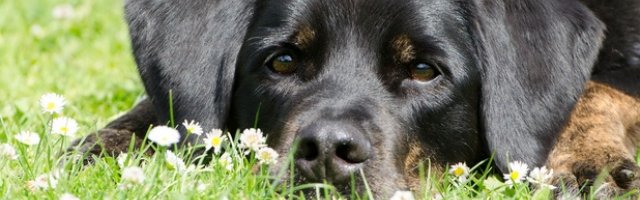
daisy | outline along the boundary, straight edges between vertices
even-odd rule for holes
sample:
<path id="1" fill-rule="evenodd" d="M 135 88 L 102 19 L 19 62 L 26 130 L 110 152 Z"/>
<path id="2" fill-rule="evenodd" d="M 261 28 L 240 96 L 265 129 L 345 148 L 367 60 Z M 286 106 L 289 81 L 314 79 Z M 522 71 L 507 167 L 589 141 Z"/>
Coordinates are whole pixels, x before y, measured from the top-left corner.
<path id="1" fill-rule="evenodd" d="M 396 191 L 392 197 L 391 196 L 390 200 L 413 200 L 415 199 L 412 192 L 410 191 Z"/>
<path id="2" fill-rule="evenodd" d="M 73 119 L 66 117 L 57 117 L 59 118 L 55 118 L 52 122 L 52 133 L 55 134 L 66 136 L 74 136 L 78 129 L 78 125 L 76 121 Z"/>
<path id="3" fill-rule="evenodd" d="M 64 194 L 60 196 L 59 200 L 80 200 L 80 199 L 72 194 L 68 193 L 64 193 Z"/>
<path id="4" fill-rule="evenodd" d="M 199 123 L 193 120 L 189 122 L 190 121 L 186 120 L 181 124 L 184 126 L 188 133 L 192 134 L 201 135 L 203 132 L 203 130 Z"/>
<path id="5" fill-rule="evenodd" d="M 522 162 L 518 161 L 514 161 L 514 162 L 509 163 L 509 173 L 505 174 L 504 175 L 504 179 L 506 180 L 505 184 L 512 185 L 516 183 L 521 183 L 523 179 L 524 179 L 528 172 L 528 165 Z"/>
<path id="6" fill-rule="evenodd" d="M 198 182 L 197 186 L 196 187 L 196 191 L 201 192 L 205 192 L 209 186 L 209 184 L 201 183 L 203 182 Z"/>
<path id="7" fill-rule="evenodd" d="M 462 183 L 466 181 L 469 174 L 470 169 L 469 168 L 466 164 L 467 163 L 460 162 L 458 164 L 452 165 L 449 171 L 449 173 L 455 176 L 457 181 Z"/>
<path id="8" fill-rule="evenodd" d="M 127 163 L 125 163 L 129 157 L 127 153 L 123 153 L 119 155 L 118 154 L 117 160 L 116 158 L 118 164 L 120 168 L 124 168 L 125 167 Z"/>
<path id="9" fill-rule="evenodd" d="M 279 156 L 277 152 L 271 148 L 267 147 L 266 147 L 259 149 L 256 155 L 257 159 L 258 159 L 260 164 L 264 164 L 268 165 L 275 164 L 277 161 L 278 156 Z"/>
<path id="10" fill-rule="evenodd" d="M 151 129 L 151 130 L 148 134 L 148 139 L 154 142 L 159 145 L 164 146 L 168 146 L 176 143 L 179 142 L 180 136 L 180 134 L 176 129 L 165 126 L 158 126 Z"/>
<path id="11" fill-rule="evenodd" d="M 67 4 L 63 5 L 59 5 L 53 8 L 53 12 L 52 13 L 54 18 L 57 19 L 69 19 L 73 17 L 74 17 L 75 13 L 74 9 L 71 5 Z"/>
<path id="12" fill-rule="evenodd" d="M 40 142 L 40 138 L 39 135 L 33 132 L 27 131 L 23 131 L 14 136 L 15 139 L 20 142 L 27 145 L 35 145 L 39 143 Z"/>
<path id="13" fill-rule="evenodd" d="M 41 95 L 40 101 L 40 105 L 43 111 L 47 113 L 53 114 L 54 113 L 61 113 L 63 108 L 66 104 L 66 101 L 64 97 L 60 95 L 53 93 L 49 93 L 42 96 Z"/>
<path id="14" fill-rule="evenodd" d="M 553 174 L 553 170 L 552 169 L 548 170 L 545 166 L 542 167 L 537 167 L 532 170 L 526 178 L 530 183 L 537 185 L 541 188 L 545 187 L 550 189 L 552 190 L 556 188 L 555 186 L 549 184 L 552 178 Z"/>
<path id="15" fill-rule="evenodd" d="M 218 164 L 224 168 L 225 169 L 231 171 L 229 170 L 233 170 L 233 161 L 231 157 L 228 153 L 223 153 L 219 159 L 218 160 Z"/>
<path id="16" fill-rule="evenodd" d="M 212 148 L 214 148 L 214 151 L 217 155 L 220 151 L 222 146 L 222 142 L 227 138 L 223 136 L 223 132 L 221 130 L 217 129 L 213 129 L 212 131 L 206 134 L 205 143 L 205 147 L 207 151 Z"/>
<path id="17" fill-rule="evenodd" d="M 46 33 L 43 28 L 39 25 L 33 25 L 30 27 L 30 31 L 33 36 L 37 38 L 43 38 L 46 34 Z M 43 107 L 44 109 L 44 106 Z"/>
<path id="18" fill-rule="evenodd" d="M 61 172 L 52 172 L 54 173 L 49 173 L 40 175 L 35 178 L 34 180 L 30 181 L 27 182 L 27 186 L 31 191 L 35 191 L 39 189 L 47 189 L 52 188 L 50 189 L 56 188 L 58 181 L 59 173 Z"/>
<path id="19" fill-rule="evenodd" d="M 241 148 L 248 149 L 243 153 L 248 154 L 249 152 L 248 150 L 257 151 L 261 148 L 266 146 L 266 139 L 263 135 L 260 129 L 256 129 L 250 128 L 252 129 L 245 129 L 240 136 L 240 145 L 239 145 Z"/>
<path id="20" fill-rule="evenodd" d="M 14 147 L 9 144 L 0 144 L 0 157 L 5 158 L 7 158 L 11 160 L 16 160 L 18 157 L 18 155 Z"/>
<path id="21" fill-rule="evenodd" d="M 131 166 L 133 167 L 127 167 L 122 170 L 122 172 L 121 176 L 122 182 L 119 187 L 122 189 L 126 189 L 134 187 L 136 185 L 143 184 L 144 182 L 145 176 L 142 168 L 135 166 Z"/>
<path id="22" fill-rule="evenodd" d="M 437 193 L 433 194 L 432 200 L 443 200 L 444 198 L 442 194 L 440 193 L 435 192 Z"/>
<path id="23" fill-rule="evenodd" d="M 166 161 L 169 168 L 173 169 L 179 172 L 185 172 L 187 169 L 187 167 L 184 162 L 183 159 L 180 158 L 171 151 L 166 151 L 165 156 L 165 161 Z"/>

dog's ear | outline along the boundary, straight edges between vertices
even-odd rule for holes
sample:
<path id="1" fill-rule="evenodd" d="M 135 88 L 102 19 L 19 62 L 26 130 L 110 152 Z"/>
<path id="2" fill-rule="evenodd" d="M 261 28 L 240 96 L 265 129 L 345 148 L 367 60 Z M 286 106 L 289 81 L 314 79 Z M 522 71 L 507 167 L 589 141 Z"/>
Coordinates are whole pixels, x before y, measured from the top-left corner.
<path id="1" fill-rule="evenodd" d="M 475 0 L 478 13 L 474 14 L 476 37 L 482 75 L 481 120 L 489 151 L 495 154 L 496 165 L 505 172 L 509 161 L 522 161 L 534 166 L 543 165 L 549 151 L 566 121 L 575 103 L 582 91 L 589 76 L 603 37 L 604 26 L 588 9 L 578 2 L 558 0 Z"/>
<path id="2" fill-rule="evenodd" d="M 199 121 L 205 130 L 224 127 L 229 108 L 236 61 L 237 56 L 253 11 L 253 1 L 249 0 L 235 1 L 211 1 L 197 0 L 175 1 L 137 0 L 128 0 L 125 6 L 126 17 L 129 27 L 135 58 L 147 93 L 152 101 L 159 120 L 164 123 L 170 121 L 170 102 L 169 95 L 172 94 L 172 101 L 174 118 L 177 125 L 184 120 L 194 120 Z"/>

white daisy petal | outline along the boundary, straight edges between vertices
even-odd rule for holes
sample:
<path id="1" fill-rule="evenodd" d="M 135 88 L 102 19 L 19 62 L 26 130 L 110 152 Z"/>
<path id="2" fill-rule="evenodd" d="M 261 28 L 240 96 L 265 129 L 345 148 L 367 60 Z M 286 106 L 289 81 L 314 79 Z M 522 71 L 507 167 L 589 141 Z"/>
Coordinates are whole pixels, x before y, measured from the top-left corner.
<path id="1" fill-rule="evenodd" d="M 39 25 L 33 25 L 30 27 L 30 31 L 32 35 L 36 38 L 42 38 L 46 36 L 46 33 L 44 29 Z M 42 107 L 42 104 L 41 105 Z M 46 110 L 45 111 L 46 113 Z"/>
<path id="2" fill-rule="evenodd" d="M 230 170 L 234 170 L 233 169 L 234 164 L 232 159 L 229 153 L 223 153 L 218 160 L 218 164 L 223 168 L 230 171 Z"/>
<path id="3" fill-rule="evenodd" d="M 222 143 L 226 140 L 226 137 L 224 136 L 222 131 L 218 129 L 213 129 L 212 131 L 206 134 L 205 141 L 205 146 L 206 150 L 213 148 L 215 153 L 218 154 L 220 151 L 222 147 Z"/>
<path id="4" fill-rule="evenodd" d="M 188 120 L 185 120 L 182 125 L 184 126 L 188 133 L 199 135 L 201 135 L 203 132 L 203 130 L 199 123 L 193 120 L 189 122 Z"/>
<path id="5" fill-rule="evenodd" d="M 143 169 L 139 167 L 135 166 L 130 166 L 132 167 L 127 167 L 122 170 L 121 178 L 121 182 L 119 186 L 120 189 L 128 189 L 134 187 L 135 185 L 139 185 L 144 183 L 145 177 Z"/>
<path id="6" fill-rule="evenodd" d="M 0 144 L 0 158 L 5 158 L 11 160 L 15 160 L 19 157 L 18 156 L 17 152 L 14 147 L 9 144 Z"/>
<path id="7" fill-rule="evenodd" d="M 532 170 L 526 178 L 529 182 L 540 187 L 545 187 L 551 189 L 555 189 L 556 187 L 550 184 L 553 176 L 553 170 L 548 169 L 544 166 L 542 167 L 537 167 Z"/>
<path id="8" fill-rule="evenodd" d="M 187 166 L 185 165 L 184 161 L 171 151 L 166 151 L 165 156 L 165 160 L 167 164 L 168 167 L 181 173 L 184 172 L 187 170 Z"/>
<path id="9" fill-rule="evenodd" d="M 196 191 L 201 192 L 205 192 L 210 185 L 205 183 L 199 182 L 198 183 L 196 187 Z"/>
<path id="10" fill-rule="evenodd" d="M 61 171 L 55 171 L 57 172 L 53 172 L 39 175 L 34 180 L 30 181 L 27 182 L 27 186 L 31 191 L 35 191 L 41 189 L 50 189 L 56 188 L 58 181 L 59 176 L 61 175 Z"/>
<path id="11" fill-rule="evenodd" d="M 53 93 L 49 93 L 44 95 L 40 98 L 40 105 L 43 111 L 51 114 L 56 113 L 61 113 L 63 109 L 66 104 L 66 101 L 64 97 L 60 95 Z"/>
<path id="12" fill-rule="evenodd" d="M 59 200 L 80 200 L 80 199 L 72 194 L 68 193 L 63 193 L 65 194 L 61 195 Z"/>
<path id="13" fill-rule="evenodd" d="M 151 129 L 151 130 L 148 134 L 148 139 L 154 142 L 159 145 L 164 146 L 169 146 L 173 144 L 178 143 L 180 138 L 180 134 L 176 129 L 165 126 L 158 126 Z"/>
<path id="14" fill-rule="evenodd" d="M 449 173 L 455 176 L 456 180 L 457 181 L 461 183 L 467 182 L 466 181 L 469 175 L 470 169 L 464 162 L 459 162 L 458 164 L 452 165 L 449 171 Z"/>
<path id="15" fill-rule="evenodd" d="M 275 164 L 279 155 L 276 151 L 271 148 L 267 147 L 264 147 L 257 151 L 256 156 L 260 164 L 271 165 L 271 164 Z"/>
<path id="16" fill-rule="evenodd" d="M 522 181 L 526 176 L 528 172 L 528 165 L 522 162 L 518 161 L 514 161 L 514 162 L 509 163 L 509 173 L 505 174 L 504 175 L 504 179 L 506 180 L 505 184 L 512 185 L 516 183 L 521 183 Z"/>
<path id="17" fill-rule="evenodd" d="M 432 200 L 443 200 L 444 198 L 442 194 L 440 193 L 436 193 L 432 195 Z"/>
<path id="18" fill-rule="evenodd" d="M 27 131 L 22 131 L 14 136 L 15 139 L 21 143 L 28 145 L 35 145 L 39 143 L 40 142 L 40 138 L 39 135 L 33 132 Z"/>
<path id="19" fill-rule="evenodd" d="M 53 134 L 57 134 L 60 135 L 73 137 L 78 130 L 78 126 L 77 122 L 73 119 L 66 117 L 57 117 L 59 118 L 55 118 L 52 122 L 51 130 Z"/>
<path id="20" fill-rule="evenodd" d="M 396 191 L 392 197 L 391 196 L 390 200 L 413 200 L 415 199 L 413 193 L 410 191 Z"/>
<path id="21" fill-rule="evenodd" d="M 117 160 L 116 158 L 118 164 L 120 168 L 124 168 L 125 167 L 127 163 L 125 163 L 129 157 L 127 153 L 123 153 L 119 155 L 118 154 Z"/>
<path id="22" fill-rule="evenodd" d="M 135 166 L 131 166 L 133 167 L 127 167 L 123 169 L 122 174 L 122 180 L 125 181 L 133 183 L 142 184 L 144 181 L 145 177 L 142 168 Z"/>
<path id="23" fill-rule="evenodd" d="M 249 154 L 249 150 L 253 151 L 257 151 L 261 148 L 266 146 L 266 139 L 263 135 L 262 131 L 260 129 L 256 129 L 250 128 L 252 129 L 245 129 L 240 136 L 240 142 L 239 146 L 244 149 L 246 149 L 245 154 Z"/>
<path id="24" fill-rule="evenodd" d="M 72 5 L 66 4 L 62 5 L 59 5 L 53 8 L 52 14 L 55 19 L 59 19 L 63 20 L 66 19 L 70 19 L 74 17 L 75 15 L 75 11 Z"/>

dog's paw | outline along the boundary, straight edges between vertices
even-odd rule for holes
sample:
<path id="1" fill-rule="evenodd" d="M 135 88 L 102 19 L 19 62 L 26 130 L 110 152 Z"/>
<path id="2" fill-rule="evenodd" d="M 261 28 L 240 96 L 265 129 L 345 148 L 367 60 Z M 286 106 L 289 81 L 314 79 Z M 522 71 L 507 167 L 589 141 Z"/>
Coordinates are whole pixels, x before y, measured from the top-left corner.
<path id="1" fill-rule="evenodd" d="M 609 157 L 606 161 L 590 159 L 578 159 L 574 161 L 555 168 L 558 169 L 554 176 L 553 184 L 557 187 L 555 196 L 559 199 L 572 199 L 581 197 L 588 197 L 598 199 L 608 199 L 622 195 L 633 195 L 632 191 L 640 189 L 640 168 L 633 160 L 626 158 L 619 158 L 617 159 Z"/>
<path id="2" fill-rule="evenodd" d="M 133 149 L 139 149 L 142 145 L 142 141 L 133 133 L 127 130 L 107 129 L 102 129 L 95 133 L 92 133 L 86 136 L 73 141 L 69 148 L 65 152 L 65 156 L 73 158 L 81 157 L 84 164 L 92 163 L 96 157 L 105 156 L 111 156 L 115 157 L 124 152 L 127 152 L 134 138 Z"/>

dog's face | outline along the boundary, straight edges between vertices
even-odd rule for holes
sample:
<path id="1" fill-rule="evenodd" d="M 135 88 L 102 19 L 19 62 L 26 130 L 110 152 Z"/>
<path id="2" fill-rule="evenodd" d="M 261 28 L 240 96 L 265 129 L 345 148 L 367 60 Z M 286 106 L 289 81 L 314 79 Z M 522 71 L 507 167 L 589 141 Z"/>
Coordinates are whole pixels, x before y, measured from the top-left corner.
<path id="1" fill-rule="evenodd" d="M 443 0 L 431 1 L 371 1 L 316 0 L 272 2 L 259 8 L 240 52 L 232 114 L 240 127 L 251 127 L 259 110 L 259 126 L 268 134 L 269 144 L 285 155 L 294 149 L 294 143 L 298 143 L 295 161 L 301 180 L 319 182 L 327 180 L 335 184 L 346 184 L 350 182 L 350 175 L 362 169 L 367 180 L 373 183 L 374 191 L 385 193 L 407 188 L 417 182 L 418 163 L 430 159 L 434 163 L 449 163 L 461 161 L 473 161 L 482 155 L 477 119 L 479 76 L 476 54 L 465 9 L 458 3 Z"/>
<path id="2" fill-rule="evenodd" d="M 175 121 L 198 120 L 207 128 L 252 128 L 257 115 L 258 124 L 268 135 L 268 143 L 282 155 L 293 154 L 297 182 L 330 182 L 343 189 L 363 190 L 364 177 L 376 196 L 387 196 L 396 190 L 417 189 L 419 164 L 431 164 L 430 168 L 442 171 L 448 164 L 461 161 L 471 164 L 495 154 L 495 165 L 504 171 L 509 161 L 518 160 L 533 165 L 541 165 L 585 83 L 602 39 L 603 27 L 589 11 L 577 1 L 531 0 L 483 0 L 461 1 L 438 0 L 319 0 L 209 1 L 205 0 L 175 1 L 127 1 L 127 17 L 139 70 L 160 121 L 169 121 L 169 94 L 173 95 Z M 355 188 L 349 188 L 352 174 L 356 180 Z M 198 142 L 199 138 L 191 136 L 188 140 Z"/>

